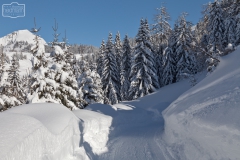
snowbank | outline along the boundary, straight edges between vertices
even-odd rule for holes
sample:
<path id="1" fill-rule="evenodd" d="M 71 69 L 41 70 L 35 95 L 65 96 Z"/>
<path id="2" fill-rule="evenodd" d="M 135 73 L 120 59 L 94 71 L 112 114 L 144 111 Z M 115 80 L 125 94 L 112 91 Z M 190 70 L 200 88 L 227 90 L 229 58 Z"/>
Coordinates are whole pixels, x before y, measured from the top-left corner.
<path id="1" fill-rule="evenodd" d="M 110 128 L 112 120 L 112 117 L 99 113 L 93 111 L 85 110 L 76 110 L 78 111 L 73 111 L 76 116 L 80 118 L 83 122 L 83 141 L 88 143 L 91 146 L 92 150 L 93 153 L 98 155 L 108 151 L 107 145 Z M 94 104 L 94 106 L 98 106 L 102 104 Z"/>
<path id="2" fill-rule="evenodd" d="M 0 126 L 1 130 L 0 135 L 0 154 L 1 160 L 10 159 L 38 160 L 39 159 L 43 160 L 46 159 L 61 159 L 65 160 L 67 156 L 68 157 L 74 157 L 74 150 L 78 151 L 78 155 L 79 159 L 88 159 L 84 149 L 83 148 L 79 148 L 80 140 L 79 119 L 70 111 L 65 107 L 61 105 L 57 104 L 49 103 L 44 103 L 40 104 L 36 104 L 24 105 L 13 108 L 2 113 L 0 113 Z"/>
<path id="3" fill-rule="evenodd" d="M 194 87 L 189 90 L 182 95 L 165 110 L 163 111 L 163 115 L 165 122 L 163 139 L 166 141 L 166 151 L 168 151 L 171 158 L 176 159 L 187 159 L 191 160 L 204 159 L 240 159 L 240 154 L 239 150 L 240 146 L 240 106 L 240 65 L 239 61 L 240 57 L 240 49 L 222 58 L 220 64 L 215 71 Z"/>

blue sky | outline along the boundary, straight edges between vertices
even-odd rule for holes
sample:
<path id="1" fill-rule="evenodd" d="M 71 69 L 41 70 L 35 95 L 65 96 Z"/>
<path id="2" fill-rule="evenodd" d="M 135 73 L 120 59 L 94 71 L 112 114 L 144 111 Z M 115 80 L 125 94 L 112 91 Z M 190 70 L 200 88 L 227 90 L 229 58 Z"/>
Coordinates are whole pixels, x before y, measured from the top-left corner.
<path id="1" fill-rule="evenodd" d="M 195 24 L 201 16 L 202 5 L 207 3 L 211 0 L 167 0 L 163 1 L 159 0 L 68 0 L 15 0 L 11 1 L 7 0 L 1 0 L 1 4 L 8 4 L 12 2 L 17 2 L 21 4 L 25 4 L 26 9 L 25 17 L 21 18 L 7 18 L 0 15 L 0 37 L 1 37 L 16 30 L 25 29 L 31 29 L 33 26 L 33 19 L 36 17 L 37 26 L 42 27 L 42 28 L 39 34 L 49 43 L 53 38 L 52 34 L 53 34 L 52 26 L 54 25 L 54 17 L 57 21 L 59 26 L 58 32 L 61 33 L 60 38 L 61 40 L 64 35 L 64 30 L 67 29 L 67 37 L 70 44 L 91 44 L 95 46 L 100 46 L 102 39 L 107 39 L 109 32 L 112 32 L 114 36 L 118 30 L 123 38 L 126 33 L 130 37 L 134 37 L 137 33 L 141 18 L 147 18 L 150 24 L 153 23 L 153 19 L 156 12 L 156 8 L 160 7 L 162 2 L 166 2 L 165 4 L 171 17 L 171 26 L 182 12 L 188 12 L 189 14 L 187 17 L 188 20 Z"/>

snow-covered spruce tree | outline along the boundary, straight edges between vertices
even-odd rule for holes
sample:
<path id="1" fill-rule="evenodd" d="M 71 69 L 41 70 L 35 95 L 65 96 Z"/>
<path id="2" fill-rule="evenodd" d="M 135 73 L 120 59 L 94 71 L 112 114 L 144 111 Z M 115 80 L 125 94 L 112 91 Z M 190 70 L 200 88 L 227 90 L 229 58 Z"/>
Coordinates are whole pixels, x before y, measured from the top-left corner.
<path id="1" fill-rule="evenodd" d="M 25 95 L 22 89 L 21 82 L 19 76 L 19 69 L 18 71 L 19 65 L 15 57 L 12 57 L 12 63 L 9 70 L 8 71 L 8 77 L 5 71 L 4 73 L 4 65 L 2 65 L 2 71 L 0 87 L 1 90 L 0 95 L 0 111 L 3 111 L 8 109 L 9 108 L 20 105 L 23 103 L 25 103 Z M 7 80 L 5 80 L 6 78 L 4 77 L 7 77 Z"/>
<path id="2" fill-rule="evenodd" d="M 55 98 L 56 87 L 55 80 L 54 82 L 51 78 L 47 78 L 50 73 L 50 72 L 48 68 L 48 61 L 46 60 L 45 53 L 44 54 L 45 50 L 44 44 L 40 43 L 39 39 L 39 35 L 37 34 L 41 28 L 37 29 L 36 26 L 35 17 L 34 19 L 35 27 L 30 31 L 35 34 L 35 44 L 32 46 L 31 51 L 33 55 L 32 62 L 32 71 L 30 77 L 30 89 L 29 87 L 30 92 L 27 96 L 27 103 L 51 102 L 57 102 Z"/>
<path id="3" fill-rule="evenodd" d="M 26 101 L 26 94 L 25 94 L 22 86 L 22 82 L 19 75 L 19 63 L 16 58 L 17 57 L 13 56 L 11 62 L 12 62 L 10 67 L 8 71 L 8 81 L 10 85 L 8 87 L 8 95 L 9 95 L 16 98 L 17 99 L 22 103 L 25 103 Z"/>
<path id="4" fill-rule="evenodd" d="M 73 58 L 73 62 L 72 66 L 73 70 L 73 74 L 74 74 L 76 78 L 80 76 L 80 73 L 79 62 L 74 54 Z"/>
<path id="5" fill-rule="evenodd" d="M 61 43 L 58 42 L 59 38 L 57 38 L 61 35 L 58 33 L 57 34 L 58 26 L 58 22 L 57 24 L 56 19 L 54 19 L 55 23 L 54 28 L 52 25 L 52 28 L 54 32 L 53 37 L 54 37 L 52 42 L 50 42 L 50 44 L 52 47 L 57 45 L 61 46 Z M 51 53 L 52 56 L 54 56 L 54 53 Z"/>
<path id="6" fill-rule="evenodd" d="M 158 79 L 160 86 L 162 86 L 161 81 L 162 76 L 163 68 L 164 61 L 163 56 L 164 49 L 168 46 L 168 40 L 171 34 L 171 28 L 169 23 L 170 17 L 165 6 L 161 6 L 161 8 L 157 8 L 158 13 L 155 17 L 154 19 L 155 23 L 153 24 L 152 31 L 152 40 L 154 48 L 155 57 L 156 67 L 157 71 Z"/>
<path id="7" fill-rule="evenodd" d="M 97 64 L 97 71 L 101 78 L 102 75 L 103 69 L 103 59 L 106 48 L 104 40 L 103 39 L 98 53 Z"/>
<path id="8" fill-rule="evenodd" d="M 165 62 L 163 71 L 162 76 L 161 83 L 163 86 L 177 82 L 176 81 L 176 65 L 175 56 L 171 48 L 169 47 L 167 47 L 164 51 L 165 58 Z"/>
<path id="9" fill-rule="evenodd" d="M 130 74 L 131 82 L 130 88 L 129 91 L 129 98 L 132 99 L 136 99 L 144 96 L 155 91 L 159 88 L 157 73 L 155 66 L 154 57 L 154 55 L 152 51 L 152 45 L 150 41 L 150 35 L 146 23 L 147 22 L 142 19 L 141 18 L 141 22 L 136 39 L 136 44 L 137 44 L 134 50 L 132 65 Z"/>
<path id="10" fill-rule="evenodd" d="M 234 0 L 234 1 L 230 7 L 230 12 L 235 19 L 236 26 L 235 27 L 235 38 L 236 38 L 235 42 L 235 46 L 239 45 L 240 43 L 240 1 L 238 0 Z"/>
<path id="11" fill-rule="evenodd" d="M 237 46 L 237 45 L 240 45 L 240 14 L 238 15 L 238 18 L 237 18 L 237 27 L 236 27 L 236 41 L 235 44 Z M 240 13 L 240 12 L 239 12 Z"/>
<path id="12" fill-rule="evenodd" d="M 61 44 L 62 50 L 63 48 L 66 63 L 71 64 L 69 65 L 73 68 L 72 69 L 75 69 L 73 67 L 74 55 L 73 53 L 69 51 L 70 47 L 70 45 L 68 45 L 66 31 L 65 29 L 65 37 L 63 38 L 63 42 Z"/>
<path id="13" fill-rule="evenodd" d="M 215 45 L 216 47 L 222 51 L 223 51 L 225 47 L 224 44 L 224 17 L 223 10 L 221 7 L 220 2 L 216 0 L 216 1 L 212 3 L 209 5 L 208 22 L 207 27 L 208 35 L 209 41 L 208 39 L 209 44 Z"/>
<path id="14" fill-rule="evenodd" d="M 175 53 L 176 69 L 176 79 L 178 82 L 181 78 L 181 75 L 184 73 L 192 74 L 196 74 L 197 70 L 196 65 L 196 61 L 193 48 L 193 42 L 194 40 L 192 34 L 191 28 L 192 26 L 190 22 L 187 22 L 185 18 L 186 14 L 184 13 L 180 16 L 177 22 L 178 23 L 174 29 L 174 33 L 175 41 L 172 46 L 173 50 L 174 48 L 173 52 Z"/>
<path id="15" fill-rule="evenodd" d="M 166 7 L 162 6 L 159 8 L 157 8 L 158 13 L 157 14 L 154 19 L 154 23 L 151 30 L 152 30 L 153 41 L 153 45 L 159 50 L 162 52 L 166 48 L 168 44 L 168 40 L 171 34 L 171 27 L 169 23 L 170 17 L 167 11 Z"/>
<path id="16" fill-rule="evenodd" d="M 121 73 L 120 71 L 121 77 L 121 91 L 120 89 L 121 99 L 122 101 L 127 100 L 129 100 L 128 93 L 130 86 L 130 79 L 131 63 L 131 58 L 132 49 L 130 45 L 130 43 L 127 35 L 126 35 L 123 42 L 123 46 L 122 50 L 123 52 L 122 56 L 121 69 Z"/>
<path id="17" fill-rule="evenodd" d="M 116 56 L 116 60 L 117 64 L 118 76 L 120 80 L 120 74 L 121 68 L 120 70 L 122 58 L 122 51 L 123 53 L 122 49 L 122 45 L 120 37 L 120 33 L 118 31 L 115 38 L 115 40 L 114 47 Z"/>
<path id="18" fill-rule="evenodd" d="M 54 62 L 56 63 L 51 67 L 51 74 L 49 74 L 49 77 L 55 81 L 57 86 L 56 89 L 57 90 L 55 94 L 56 99 L 62 104 L 68 108 L 69 108 L 72 110 L 77 109 L 77 107 L 80 107 L 81 109 L 81 105 L 77 97 L 78 93 L 77 91 L 78 87 L 77 83 L 76 78 L 72 71 L 72 68 L 69 63 L 66 63 L 65 60 L 64 52 L 60 47 L 60 46 L 55 45 L 54 47 L 53 45 L 54 51 L 52 52 L 55 52 L 54 59 L 56 60 L 55 56 L 56 57 L 58 57 L 58 60 Z"/>
<path id="19" fill-rule="evenodd" d="M 205 21 L 204 18 L 198 22 L 195 28 L 194 33 L 195 40 L 195 44 L 193 49 L 196 54 L 197 70 L 199 72 L 205 69 L 206 64 L 205 62 L 207 58 L 207 55 L 205 53 L 207 52 L 208 40 L 207 34 Z"/>
<path id="20" fill-rule="evenodd" d="M 102 82 L 104 93 L 104 95 L 106 98 L 104 103 L 114 104 L 118 102 L 120 98 L 120 94 L 119 83 L 120 80 L 117 72 L 118 72 L 116 59 L 116 55 L 114 52 L 114 46 L 112 40 L 112 35 L 113 34 L 109 33 L 108 42 L 107 40 L 106 49 L 103 58 L 103 68 L 102 77 Z"/>
<path id="21" fill-rule="evenodd" d="M 98 73 L 94 70 L 91 71 L 88 66 L 87 62 L 84 62 L 86 63 L 82 63 L 85 65 L 83 73 L 82 73 L 78 79 L 80 97 L 83 107 L 85 107 L 90 104 L 97 103 L 102 103 L 104 102 L 104 98 L 102 89 L 102 85 L 100 77 Z"/>
<path id="22" fill-rule="evenodd" d="M 236 20 L 232 13 L 228 13 L 228 15 L 224 21 L 225 28 L 224 37 L 223 36 L 224 42 L 224 47 L 227 47 L 229 45 L 235 45 L 236 39 L 235 33 L 237 32 L 235 31 L 236 25 Z"/>

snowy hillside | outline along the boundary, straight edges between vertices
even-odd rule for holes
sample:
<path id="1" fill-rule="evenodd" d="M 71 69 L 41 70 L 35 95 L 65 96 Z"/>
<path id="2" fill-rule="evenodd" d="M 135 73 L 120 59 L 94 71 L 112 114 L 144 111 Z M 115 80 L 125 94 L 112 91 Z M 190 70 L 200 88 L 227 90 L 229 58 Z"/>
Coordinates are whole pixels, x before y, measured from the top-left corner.
<path id="1" fill-rule="evenodd" d="M 15 31 L 1 38 L 0 39 L 0 45 L 1 45 L 5 46 L 5 51 L 9 51 L 13 49 L 13 46 L 17 43 L 19 43 L 19 45 L 18 47 L 22 45 L 22 46 L 26 46 L 30 44 L 30 45 L 35 43 L 34 40 L 34 34 L 33 34 L 28 30 L 17 30 L 19 31 Z M 45 40 L 42 38 L 40 38 L 40 43 L 45 44 L 47 44 Z"/>
<path id="2" fill-rule="evenodd" d="M 19 31 L 15 31 L 1 38 L 0 39 L 0 44 L 2 44 L 4 46 L 12 42 L 17 42 L 21 41 L 28 42 L 30 44 L 34 44 L 34 34 L 33 34 L 28 30 L 17 30 Z M 45 44 L 46 44 L 46 41 L 42 38 L 40 38 L 40 43 Z"/>
<path id="3" fill-rule="evenodd" d="M 239 150 L 240 146 L 240 100 L 240 65 L 239 61 L 240 57 L 240 47 L 238 50 L 222 58 L 220 64 L 215 71 L 194 87 L 182 95 L 175 101 L 162 113 L 165 121 L 164 132 L 164 139 L 167 143 L 167 149 L 171 154 L 173 159 L 187 159 L 191 160 L 193 159 L 198 160 L 207 159 L 240 159 L 240 154 Z"/>

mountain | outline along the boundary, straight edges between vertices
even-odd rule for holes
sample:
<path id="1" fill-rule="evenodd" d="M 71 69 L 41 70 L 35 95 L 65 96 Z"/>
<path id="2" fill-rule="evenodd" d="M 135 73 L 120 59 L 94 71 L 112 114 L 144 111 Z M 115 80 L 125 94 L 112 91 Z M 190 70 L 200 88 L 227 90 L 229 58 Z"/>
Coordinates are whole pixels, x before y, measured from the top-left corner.
<path id="1" fill-rule="evenodd" d="M 18 48 L 22 49 L 26 47 L 35 43 L 34 40 L 35 35 L 28 30 L 17 30 L 19 31 L 15 31 L 1 38 L 0 39 L 0 45 L 3 45 L 7 51 L 14 50 L 14 48 Z M 40 43 L 47 44 L 45 40 L 42 38 L 40 38 Z"/>

